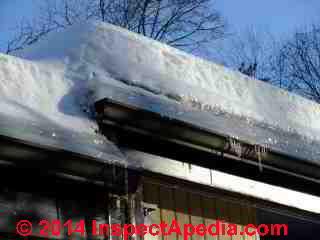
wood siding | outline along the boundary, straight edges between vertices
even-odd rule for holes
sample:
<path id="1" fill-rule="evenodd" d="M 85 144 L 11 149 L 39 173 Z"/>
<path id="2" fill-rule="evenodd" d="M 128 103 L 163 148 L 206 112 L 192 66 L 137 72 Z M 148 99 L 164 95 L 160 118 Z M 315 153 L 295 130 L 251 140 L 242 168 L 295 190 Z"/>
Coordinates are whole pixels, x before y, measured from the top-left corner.
<path id="1" fill-rule="evenodd" d="M 162 221 L 166 223 L 170 226 L 173 219 L 176 219 L 180 226 L 182 232 L 183 230 L 183 224 L 190 224 L 194 225 L 203 224 L 207 226 L 215 224 L 217 220 L 223 220 L 227 233 L 228 228 L 228 224 L 236 224 L 239 232 L 243 231 L 246 224 L 256 224 L 256 209 L 247 205 L 238 203 L 238 202 L 225 199 L 224 196 L 218 196 L 215 194 L 202 194 L 195 191 L 190 191 L 182 186 L 170 186 L 170 184 L 159 184 L 149 179 L 144 179 L 144 202 L 147 204 L 151 204 L 158 207 L 148 216 L 150 223 L 158 224 Z M 236 236 L 229 236 L 228 234 L 216 236 L 208 234 L 204 236 L 195 235 L 188 239 L 197 240 L 230 240 L 241 239 L 258 240 L 257 236 L 243 236 L 239 234 Z M 173 240 L 182 240 L 184 235 L 173 234 L 169 236 L 161 236 L 153 237 L 146 234 L 145 239 Z M 223 227 L 220 224 L 220 229 Z"/>
<path id="2" fill-rule="evenodd" d="M 96 219 L 98 224 L 103 224 L 107 223 L 109 213 L 111 223 L 117 223 L 118 210 L 125 211 L 124 215 L 128 215 L 127 210 L 127 206 L 120 201 L 116 211 L 109 211 L 110 202 L 116 202 L 111 200 L 108 189 L 85 184 L 52 180 L 42 178 L 41 180 L 46 184 L 44 188 L 39 182 L 39 178 L 35 177 L 34 181 L 25 178 L 24 184 L 20 187 L 7 181 L 2 183 L 2 188 L 0 192 L 0 210 L 2 214 L 0 224 L 0 232 L 11 234 L 12 239 L 20 239 L 18 235 L 14 235 L 16 223 L 20 220 L 29 220 L 34 226 L 34 234 L 31 236 L 39 236 L 40 227 L 39 222 L 43 219 L 51 221 L 57 219 L 64 223 L 68 220 L 73 220 L 73 229 L 75 229 L 75 224 L 81 220 L 85 220 L 90 223 L 92 219 Z M 256 224 L 256 216 L 255 209 L 248 204 L 241 204 L 236 201 L 230 201 L 219 193 L 214 192 L 214 188 L 208 188 L 209 193 L 204 194 L 197 192 L 201 185 L 195 183 L 187 188 L 183 184 L 175 182 L 173 178 L 164 184 L 154 175 L 151 177 L 142 177 L 142 191 L 143 204 L 149 204 L 151 207 L 156 206 L 153 212 L 143 220 L 145 224 L 160 224 L 161 221 L 171 224 L 172 220 L 175 219 L 181 224 L 192 224 L 194 225 L 203 224 L 207 226 L 216 223 L 216 220 L 223 220 L 227 223 L 233 223 L 237 224 L 239 229 L 249 223 Z M 82 237 L 77 233 L 73 232 L 72 236 L 67 236 L 66 228 L 61 229 L 61 235 L 56 237 L 49 234 L 48 238 L 55 239 L 103 239 L 103 236 L 90 237 L 91 230 L 88 224 L 86 229 L 87 233 Z M 195 235 L 190 239 L 195 240 L 220 240 L 249 239 L 256 240 L 256 237 L 241 238 L 234 236 L 215 236 L 207 235 L 202 237 Z M 149 240 L 183 240 L 183 236 L 174 234 L 166 237 L 156 236 L 154 237 L 148 234 L 144 239 Z M 128 223 L 128 217 L 121 219 L 121 223 Z M 241 196 L 233 200 L 238 200 L 243 202 Z M 136 199 L 142 199 L 134 195 L 131 196 Z M 123 202 L 126 196 L 122 196 Z M 111 240 L 117 240 L 113 236 Z"/>

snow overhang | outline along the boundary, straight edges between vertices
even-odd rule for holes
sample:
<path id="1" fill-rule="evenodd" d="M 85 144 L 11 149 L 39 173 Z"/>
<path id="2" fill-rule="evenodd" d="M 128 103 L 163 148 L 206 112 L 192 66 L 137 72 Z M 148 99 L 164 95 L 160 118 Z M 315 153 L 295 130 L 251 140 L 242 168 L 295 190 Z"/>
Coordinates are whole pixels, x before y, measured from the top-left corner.
<path id="1" fill-rule="evenodd" d="M 186 146 L 192 143 L 192 147 L 229 153 L 235 158 L 244 159 L 265 170 L 272 167 L 298 175 L 308 180 L 318 181 L 319 156 L 320 105 L 262 82 L 250 78 L 240 73 L 193 56 L 153 40 L 112 25 L 100 22 L 88 22 L 72 26 L 64 31 L 51 33 L 43 40 L 18 54 L 24 59 L 4 57 L 0 72 L 3 76 L 1 92 L 20 104 L 44 115 L 58 124 L 67 128 L 76 130 L 85 129 L 92 133 L 91 126 L 94 120 L 87 113 L 94 102 L 104 99 L 114 101 L 118 106 L 122 105 L 140 114 L 140 110 L 147 112 L 146 116 L 157 119 L 158 123 L 154 127 L 168 138 L 181 141 Z M 174 125 L 173 133 L 161 128 L 165 123 Z M 149 127 L 142 122 L 136 127 L 140 130 Z M 26 91 L 21 91 L 25 85 L 32 86 Z M 157 122 L 153 119 L 150 124 Z"/>
<path id="2" fill-rule="evenodd" d="M 101 86 L 96 96 L 96 109 L 99 115 L 100 126 L 106 129 L 115 128 L 122 137 L 123 144 L 128 143 L 136 148 L 144 149 L 160 155 L 179 158 L 178 153 L 193 163 L 210 168 L 218 169 L 235 174 L 246 175 L 260 181 L 270 182 L 290 188 L 297 188 L 304 191 L 318 194 L 317 189 L 320 182 L 320 165 L 314 150 L 320 147 L 319 142 L 306 143 L 301 136 L 283 131 L 272 127 L 252 122 L 248 123 L 245 119 L 223 113 L 215 114 L 197 110 L 169 99 L 144 93 L 138 90 L 130 90 L 107 85 Z M 269 139 L 277 139 L 271 143 Z M 167 152 L 173 152 L 170 156 Z"/>

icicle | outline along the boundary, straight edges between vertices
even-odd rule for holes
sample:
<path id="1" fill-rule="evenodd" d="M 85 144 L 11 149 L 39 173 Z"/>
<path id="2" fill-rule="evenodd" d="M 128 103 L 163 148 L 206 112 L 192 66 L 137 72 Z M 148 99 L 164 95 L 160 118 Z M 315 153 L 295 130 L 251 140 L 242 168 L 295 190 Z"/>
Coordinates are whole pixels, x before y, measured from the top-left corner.
<path id="1" fill-rule="evenodd" d="M 255 145 L 255 152 L 258 158 L 259 169 L 261 173 L 263 170 L 262 158 L 266 156 L 267 152 L 267 148 L 268 147 L 264 146 Z"/>
<path id="2" fill-rule="evenodd" d="M 231 150 L 233 151 L 238 155 L 236 156 L 241 157 L 242 155 L 242 148 L 241 143 L 237 142 L 235 139 L 231 138 L 229 139 Z"/>

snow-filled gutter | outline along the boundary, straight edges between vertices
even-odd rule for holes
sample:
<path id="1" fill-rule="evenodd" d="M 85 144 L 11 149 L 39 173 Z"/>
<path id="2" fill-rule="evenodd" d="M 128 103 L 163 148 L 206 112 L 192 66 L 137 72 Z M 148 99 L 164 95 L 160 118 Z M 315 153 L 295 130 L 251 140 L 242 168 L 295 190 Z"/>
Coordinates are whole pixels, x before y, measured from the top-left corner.
<path id="1" fill-rule="evenodd" d="M 190 117 L 184 121 L 183 116 L 178 118 L 171 114 L 170 109 L 183 108 L 182 104 L 160 100 L 150 96 L 138 94 L 133 91 L 129 93 L 121 89 L 112 88 L 112 93 L 108 92 L 110 88 L 105 88 L 101 92 L 105 91 L 107 97 L 103 98 L 99 97 L 96 103 L 96 109 L 98 113 L 100 125 L 108 133 L 111 128 L 116 129 L 122 144 L 156 154 L 178 159 L 200 165 L 205 167 L 217 169 L 234 174 L 241 175 L 260 181 L 274 184 L 318 195 L 318 188 L 320 181 L 320 166 L 317 162 L 308 160 L 308 154 L 303 158 L 301 154 L 292 155 L 289 150 L 280 144 L 265 147 L 258 142 L 249 134 L 259 132 L 266 137 L 270 134 L 270 130 L 259 126 L 250 126 L 238 119 L 235 126 L 229 128 L 234 129 L 244 127 L 249 130 L 244 134 L 237 134 L 235 139 L 228 129 L 213 128 L 209 129 L 200 125 L 205 121 L 200 117 L 207 114 L 200 111 L 194 113 L 201 121 L 190 121 Z M 228 122 L 234 123 L 234 118 L 222 117 L 223 127 L 228 126 Z M 290 141 L 288 145 L 289 148 L 295 142 Z M 284 137 L 278 137 L 280 143 Z"/>

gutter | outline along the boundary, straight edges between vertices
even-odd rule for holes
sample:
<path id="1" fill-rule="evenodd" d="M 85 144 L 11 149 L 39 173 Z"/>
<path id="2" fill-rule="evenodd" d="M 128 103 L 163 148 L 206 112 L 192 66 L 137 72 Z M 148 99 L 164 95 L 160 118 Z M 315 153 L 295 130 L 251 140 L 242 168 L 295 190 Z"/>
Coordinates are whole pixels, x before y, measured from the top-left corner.
<path id="1" fill-rule="evenodd" d="M 250 178 L 251 176 L 255 180 L 262 181 L 294 189 L 319 195 L 318 190 L 320 179 L 320 167 L 312 162 L 290 156 L 268 149 L 267 152 L 256 152 L 256 149 L 263 148 L 263 146 L 255 145 L 239 139 L 233 139 L 228 136 L 219 134 L 189 123 L 165 116 L 155 112 L 108 98 L 105 98 L 96 102 L 95 106 L 98 114 L 98 122 L 103 132 L 107 134 L 113 129 L 119 137 L 120 144 L 130 147 L 148 152 L 151 149 L 150 153 L 162 156 L 174 158 L 184 162 L 188 162 L 212 169 L 217 169 L 234 174 Z M 240 156 L 232 144 L 241 146 L 247 153 Z M 305 186 L 308 183 L 314 186 L 309 189 Z M 173 153 L 177 150 L 183 157 Z M 172 154 L 168 154 L 171 150 Z"/>

